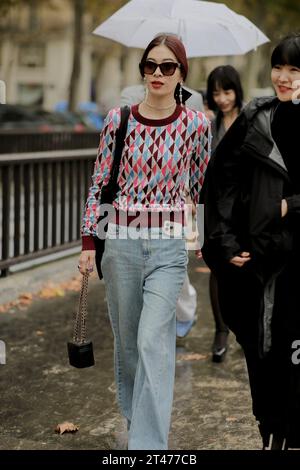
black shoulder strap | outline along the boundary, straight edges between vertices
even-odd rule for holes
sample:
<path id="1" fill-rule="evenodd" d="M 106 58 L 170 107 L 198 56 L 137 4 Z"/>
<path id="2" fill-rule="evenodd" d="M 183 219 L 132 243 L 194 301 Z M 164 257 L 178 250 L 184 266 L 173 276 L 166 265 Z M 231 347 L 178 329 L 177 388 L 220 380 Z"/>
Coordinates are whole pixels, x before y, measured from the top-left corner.
<path id="1" fill-rule="evenodd" d="M 121 116 L 120 125 L 116 132 L 116 145 L 114 154 L 113 165 L 111 171 L 111 176 L 109 184 L 112 186 L 116 186 L 118 176 L 120 163 L 126 135 L 129 115 L 130 115 L 130 106 L 122 106 L 121 109 Z"/>

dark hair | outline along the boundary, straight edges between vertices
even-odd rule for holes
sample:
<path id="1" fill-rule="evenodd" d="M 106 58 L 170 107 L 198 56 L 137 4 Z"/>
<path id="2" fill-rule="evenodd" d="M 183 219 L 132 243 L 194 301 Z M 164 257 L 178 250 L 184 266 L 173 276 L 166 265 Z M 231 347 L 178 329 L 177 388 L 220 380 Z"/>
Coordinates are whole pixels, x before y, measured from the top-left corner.
<path id="1" fill-rule="evenodd" d="M 181 65 L 180 70 L 184 80 L 185 80 L 188 72 L 188 65 L 186 53 L 185 48 L 183 44 L 179 38 L 175 35 L 169 34 L 161 34 L 157 36 L 149 43 L 144 52 L 139 65 L 142 77 L 144 76 L 142 70 L 142 65 L 146 60 L 150 51 L 155 47 L 160 45 L 164 45 L 170 49 L 174 54 Z"/>
<path id="2" fill-rule="evenodd" d="M 241 110 L 243 103 L 243 92 L 239 74 L 235 68 L 230 65 L 222 65 L 224 66 L 219 66 L 212 70 L 208 77 L 207 82 L 207 95 L 206 95 L 208 107 L 214 111 L 217 111 L 218 109 L 213 97 L 213 93 L 219 88 L 226 90 L 232 89 L 235 93 L 236 97 L 236 103 L 235 103 L 239 110 Z"/>
<path id="3" fill-rule="evenodd" d="M 287 36 L 283 38 L 275 48 L 271 56 L 271 66 L 273 67 L 277 65 L 292 65 L 300 68 L 300 33 L 292 33 Z"/>

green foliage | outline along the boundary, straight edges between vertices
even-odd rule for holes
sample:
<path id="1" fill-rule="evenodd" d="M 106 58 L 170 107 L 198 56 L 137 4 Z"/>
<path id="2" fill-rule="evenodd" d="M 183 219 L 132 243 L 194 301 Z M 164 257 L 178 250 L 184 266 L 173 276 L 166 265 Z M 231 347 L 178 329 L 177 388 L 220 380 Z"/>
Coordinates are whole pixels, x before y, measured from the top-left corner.
<path id="1" fill-rule="evenodd" d="M 237 13 L 244 15 L 263 31 L 271 40 L 275 42 L 282 36 L 289 32 L 298 30 L 300 23 L 300 11 L 299 0 L 224 0 L 213 0 L 219 3 L 225 3 L 228 7 L 232 9 Z"/>
<path id="2" fill-rule="evenodd" d="M 127 3 L 129 2 L 125 0 L 86 0 L 86 10 L 91 14 L 94 19 L 95 25 L 100 23 L 104 21 L 115 12 Z"/>
<path id="3" fill-rule="evenodd" d="M 0 5 L 0 14 L 6 14 L 9 10 L 11 8 L 17 5 L 20 1 L 21 0 L 1 0 Z"/>

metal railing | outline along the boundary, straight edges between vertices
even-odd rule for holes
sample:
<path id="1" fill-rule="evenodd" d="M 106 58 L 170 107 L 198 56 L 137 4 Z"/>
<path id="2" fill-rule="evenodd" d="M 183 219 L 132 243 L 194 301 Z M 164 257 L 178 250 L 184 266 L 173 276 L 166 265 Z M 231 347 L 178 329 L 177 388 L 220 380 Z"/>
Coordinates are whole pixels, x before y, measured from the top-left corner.
<path id="1" fill-rule="evenodd" d="M 1 276 L 6 276 L 13 265 L 76 246 L 80 244 L 80 229 L 82 213 L 85 201 L 91 181 L 91 175 L 96 154 L 96 148 L 91 149 L 83 149 L 15 154 L 6 154 L 0 155 L 0 212 L 1 232 L 0 236 L 1 258 L 0 264 Z"/>
<path id="2" fill-rule="evenodd" d="M 0 154 L 34 152 L 38 151 L 59 150 L 81 149 L 94 148 L 98 146 L 99 142 L 99 131 L 90 131 L 86 130 L 82 132 L 63 131 L 59 132 L 31 132 L 27 130 L 19 130 L 0 130 Z"/>

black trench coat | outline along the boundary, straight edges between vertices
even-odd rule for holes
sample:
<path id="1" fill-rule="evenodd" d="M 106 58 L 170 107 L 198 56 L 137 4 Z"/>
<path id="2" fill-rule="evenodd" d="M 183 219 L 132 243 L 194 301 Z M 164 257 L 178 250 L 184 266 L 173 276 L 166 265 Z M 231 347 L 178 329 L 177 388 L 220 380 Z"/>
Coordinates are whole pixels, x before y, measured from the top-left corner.
<path id="1" fill-rule="evenodd" d="M 292 342 L 300 338 L 300 285 L 298 271 L 300 259 L 299 239 L 296 235 L 294 217 L 300 215 L 300 204 L 291 204 L 288 217 L 281 218 L 281 200 L 292 196 L 293 190 L 287 169 L 271 133 L 271 121 L 278 102 L 277 98 L 261 98 L 252 101 L 243 111 L 228 131 L 212 156 L 207 171 L 201 196 L 205 209 L 205 228 L 204 245 L 202 249 L 204 259 L 217 277 L 221 312 L 226 323 L 235 334 L 245 352 L 253 401 L 253 410 L 262 427 L 271 432 L 278 430 L 289 436 L 290 446 L 300 446 L 300 435 L 296 428 L 300 418 L 300 367 L 292 363 Z M 241 269 L 227 262 L 242 251 L 249 251 L 252 259 Z"/>

